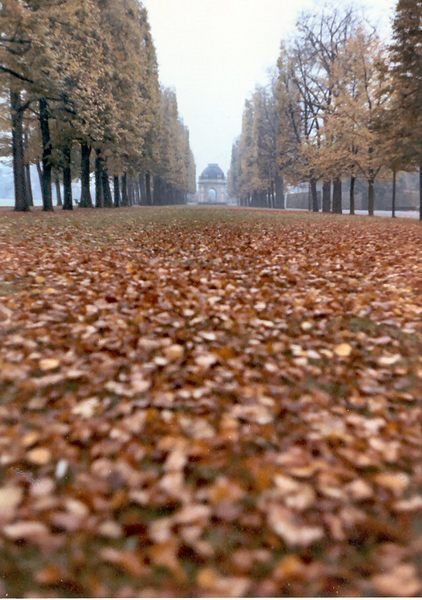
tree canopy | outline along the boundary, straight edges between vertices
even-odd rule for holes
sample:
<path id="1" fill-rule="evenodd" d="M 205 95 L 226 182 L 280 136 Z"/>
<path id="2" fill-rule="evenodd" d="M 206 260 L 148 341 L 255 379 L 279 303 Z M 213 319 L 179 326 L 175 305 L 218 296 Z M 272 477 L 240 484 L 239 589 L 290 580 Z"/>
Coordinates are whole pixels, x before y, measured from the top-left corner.
<path id="1" fill-rule="evenodd" d="M 36 163 L 40 174 L 44 210 L 52 210 L 52 180 L 64 181 L 64 209 L 73 208 L 72 179 L 82 179 L 80 207 L 140 204 L 186 202 L 187 194 L 195 191 L 195 166 L 187 129 L 180 117 L 174 92 L 160 88 L 156 54 L 145 7 L 136 0 L 56 0 L 38 1 L 7 0 L 0 5 L 1 32 L 0 53 L 0 91 L 10 105 L 12 138 L 5 146 L 13 157 L 16 205 L 16 210 L 28 210 L 32 202 L 30 196 L 30 171 L 24 166 Z M 90 173 L 95 172 L 95 200 L 90 197 Z M 114 184 L 114 198 L 110 188 L 111 176 Z"/>

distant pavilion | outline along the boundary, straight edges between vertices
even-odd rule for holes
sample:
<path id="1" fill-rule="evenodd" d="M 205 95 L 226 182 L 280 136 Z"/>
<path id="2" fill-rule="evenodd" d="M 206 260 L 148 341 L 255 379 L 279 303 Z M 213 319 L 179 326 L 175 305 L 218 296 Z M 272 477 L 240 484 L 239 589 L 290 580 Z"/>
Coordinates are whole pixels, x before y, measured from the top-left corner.
<path id="1" fill-rule="evenodd" d="M 227 185 L 226 178 L 224 173 L 218 164 L 212 163 L 207 166 L 207 167 L 202 173 L 199 178 L 198 185 L 199 204 L 225 204 L 227 201 Z"/>

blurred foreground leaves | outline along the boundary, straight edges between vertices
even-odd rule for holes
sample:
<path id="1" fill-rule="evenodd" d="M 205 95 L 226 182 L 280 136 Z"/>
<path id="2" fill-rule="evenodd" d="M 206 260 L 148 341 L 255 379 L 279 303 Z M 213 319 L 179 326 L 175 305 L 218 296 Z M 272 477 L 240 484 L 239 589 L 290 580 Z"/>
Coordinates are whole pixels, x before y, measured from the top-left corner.
<path id="1" fill-rule="evenodd" d="M 421 437 L 422 355 L 421 328 L 422 250 L 420 225 L 411 223 L 298 215 L 274 216 L 266 213 L 185 209 L 149 209 L 50 215 L 0 215 L 0 370 L 0 590 L 3 595 L 79 596 L 218 595 L 417 595 L 422 591 L 420 576 L 422 485 Z"/>

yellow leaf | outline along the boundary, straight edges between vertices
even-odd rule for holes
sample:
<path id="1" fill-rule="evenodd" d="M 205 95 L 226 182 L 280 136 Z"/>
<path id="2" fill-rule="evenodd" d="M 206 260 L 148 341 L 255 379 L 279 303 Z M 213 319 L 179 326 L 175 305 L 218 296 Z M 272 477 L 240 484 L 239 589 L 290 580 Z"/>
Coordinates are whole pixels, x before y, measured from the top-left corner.
<path id="1" fill-rule="evenodd" d="M 36 465 L 42 466 L 47 464 L 51 459 L 51 455 L 50 451 L 46 448 L 42 447 L 37 447 L 30 451 L 27 455 L 28 461 Z"/>
<path id="2" fill-rule="evenodd" d="M 289 554 L 282 558 L 276 567 L 274 572 L 274 576 L 278 579 L 283 579 L 281 580 L 297 578 L 303 576 L 305 566 L 302 560 L 297 556 L 293 554 Z"/>
<path id="3" fill-rule="evenodd" d="M 165 349 L 164 353 L 167 359 L 171 361 L 175 361 L 180 359 L 183 358 L 184 354 L 184 349 L 181 345 L 175 344 L 174 344 Z"/>
<path id="4" fill-rule="evenodd" d="M 39 366 L 41 370 L 46 371 L 53 370 L 59 367 L 60 363 L 60 361 L 56 359 L 43 359 L 39 361 Z"/>
<path id="5" fill-rule="evenodd" d="M 377 592 L 383 596 L 397 596 L 402 597 L 419 595 L 418 594 L 422 587 L 420 579 L 419 579 L 414 565 L 406 564 L 401 564 L 396 566 L 387 572 L 377 575 L 372 578 L 372 582 Z"/>
<path id="6" fill-rule="evenodd" d="M 385 356 L 380 357 L 378 360 L 378 364 L 381 366 L 391 366 L 395 364 L 400 361 L 402 355 L 396 354 L 395 355 Z"/>
<path id="7" fill-rule="evenodd" d="M 402 494 L 405 491 L 409 484 L 409 476 L 404 473 L 396 472 L 398 473 L 381 473 L 375 476 L 375 480 L 379 485 L 388 489 L 395 494 L 398 495 Z"/>
<path id="8" fill-rule="evenodd" d="M 4 517 L 9 517 L 13 516 L 15 510 L 19 505 L 21 501 L 23 496 L 23 492 L 21 488 L 14 486 L 6 486 L 0 488 L 0 514 Z"/>
<path id="9" fill-rule="evenodd" d="M 6 536 L 10 539 L 15 540 L 21 539 L 30 540 L 36 540 L 44 537 L 48 535 L 49 531 L 45 525 L 39 522 L 33 521 L 19 521 L 21 522 L 14 523 L 4 527 L 3 531 Z"/>
<path id="10" fill-rule="evenodd" d="M 352 348 L 349 344 L 345 343 L 343 343 L 335 347 L 334 352 L 335 354 L 340 357 L 348 357 L 350 356 L 352 352 Z"/>

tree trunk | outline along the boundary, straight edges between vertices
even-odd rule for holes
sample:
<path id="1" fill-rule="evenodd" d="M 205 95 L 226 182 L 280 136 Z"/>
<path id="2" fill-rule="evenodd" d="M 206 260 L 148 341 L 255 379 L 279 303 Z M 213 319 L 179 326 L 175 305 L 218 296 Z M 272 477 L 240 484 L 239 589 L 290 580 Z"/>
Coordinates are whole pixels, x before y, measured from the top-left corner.
<path id="1" fill-rule="evenodd" d="M 128 176 L 127 178 L 127 173 L 123 173 L 121 180 L 122 194 L 122 206 L 126 208 L 129 204 L 128 193 L 128 187 L 127 183 Z"/>
<path id="2" fill-rule="evenodd" d="M 23 133 L 24 155 L 24 160 L 25 178 L 26 192 L 27 204 L 30 208 L 34 206 L 31 177 L 30 164 L 27 160 L 26 156 L 27 154 L 29 143 L 28 137 L 28 133 L 25 128 Z"/>
<path id="3" fill-rule="evenodd" d="M 91 194 L 90 189 L 90 162 L 91 148 L 86 142 L 82 142 L 81 145 L 81 196 L 79 204 L 79 207 L 86 208 L 92 208 L 93 206 Z"/>
<path id="4" fill-rule="evenodd" d="M 276 208 L 280 209 L 284 209 L 286 208 L 285 204 L 284 183 L 283 175 L 277 174 L 275 178 L 275 200 Z"/>
<path id="5" fill-rule="evenodd" d="M 324 182 L 323 180 L 322 193 L 322 211 L 323 213 L 327 213 L 331 212 L 331 181 L 327 180 L 325 180 Z"/>
<path id="6" fill-rule="evenodd" d="M 374 213 L 374 180 L 370 179 L 368 181 L 368 215 L 373 217 Z"/>
<path id="7" fill-rule="evenodd" d="M 333 182 L 333 212 L 337 214 L 342 214 L 342 183 L 340 178 L 336 178 Z"/>
<path id="8" fill-rule="evenodd" d="M 145 175 L 145 182 L 146 200 L 146 204 L 151 206 L 152 202 L 151 181 L 151 175 L 148 171 Z"/>
<path id="9" fill-rule="evenodd" d="M 28 206 L 33 207 L 34 205 L 32 188 L 31 175 L 30 164 L 26 163 L 25 165 L 26 181 L 25 179 L 26 186 L 27 202 Z"/>
<path id="10" fill-rule="evenodd" d="M 319 212 L 318 200 L 317 187 L 317 183 L 316 181 L 313 177 L 310 181 L 310 188 L 312 207 L 312 211 L 315 212 Z"/>
<path id="11" fill-rule="evenodd" d="M 134 191 L 133 180 L 131 176 L 129 176 L 127 182 L 128 180 L 127 186 L 128 200 L 129 206 L 135 205 L 134 204 Z"/>
<path id="12" fill-rule="evenodd" d="M 29 209 L 26 185 L 26 178 L 24 162 L 23 127 L 23 112 L 21 102 L 21 95 L 19 91 L 10 90 L 10 97 L 11 114 L 12 130 L 13 167 L 14 180 L 15 200 L 15 211 L 28 211 Z"/>
<path id="13" fill-rule="evenodd" d="M 56 198 L 56 206 L 60 207 L 63 206 L 62 198 L 61 193 L 60 181 L 58 176 L 56 176 L 55 179 L 54 184 L 55 182 Z"/>
<path id="14" fill-rule="evenodd" d="M 63 177 L 64 195 L 63 210 L 73 210 L 72 186 L 71 163 L 71 149 L 70 145 L 66 145 L 63 151 Z"/>
<path id="15" fill-rule="evenodd" d="M 118 208 L 119 207 L 121 206 L 120 183 L 120 181 L 119 176 L 115 176 L 113 177 L 114 197 L 114 207 Z"/>
<path id="16" fill-rule="evenodd" d="M 43 178 L 42 169 L 41 165 L 39 161 L 36 162 L 36 167 L 39 180 L 39 184 L 41 192 L 42 194 Z"/>
<path id="17" fill-rule="evenodd" d="M 393 169 L 393 173 L 392 190 L 392 218 L 396 218 L 396 169 Z"/>
<path id="18" fill-rule="evenodd" d="M 146 191 L 146 187 L 145 180 L 146 178 L 144 173 L 139 173 L 139 177 L 140 199 L 141 205 L 143 205 L 147 204 Z"/>
<path id="19" fill-rule="evenodd" d="M 102 162 L 101 149 L 96 147 L 95 154 L 96 152 L 95 163 L 95 208 L 104 208 L 104 199 L 102 181 Z"/>
<path id="20" fill-rule="evenodd" d="M 110 177 L 109 179 L 107 168 L 104 167 L 102 173 L 103 194 L 104 196 L 104 206 L 107 208 L 113 208 L 113 196 L 111 195 L 110 182 Z"/>
<path id="21" fill-rule="evenodd" d="M 355 215 L 355 180 L 356 180 L 355 176 L 351 176 L 350 181 L 350 191 L 349 189 L 350 197 L 350 215 Z"/>
<path id="22" fill-rule="evenodd" d="M 113 208 L 113 196 L 111 195 L 110 182 L 110 178 L 108 172 L 107 164 L 102 155 L 101 158 L 101 179 L 103 194 L 103 200 L 105 208 Z"/>
<path id="23" fill-rule="evenodd" d="M 422 161 L 419 166 L 419 218 L 422 222 Z"/>
<path id="24" fill-rule="evenodd" d="M 161 195 L 162 197 L 161 188 L 162 188 L 161 184 L 161 180 L 159 176 L 154 176 L 153 187 L 153 205 L 157 205 L 161 204 Z"/>
<path id="25" fill-rule="evenodd" d="M 258 193 L 258 201 L 260 206 L 263 207 L 267 207 L 267 197 L 266 192 L 261 191 L 261 192 Z"/>
<path id="26" fill-rule="evenodd" d="M 141 205 L 141 194 L 140 189 L 139 178 L 135 178 L 134 181 L 135 189 L 136 203 L 138 206 Z"/>
<path id="27" fill-rule="evenodd" d="M 52 148 L 49 121 L 49 115 L 48 102 L 43 96 L 39 101 L 39 115 L 42 144 L 42 174 L 43 184 L 42 188 L 43 202 L 43 211 L 53 211 L 52 192 L 52 166 L 51 162 Z"/>

